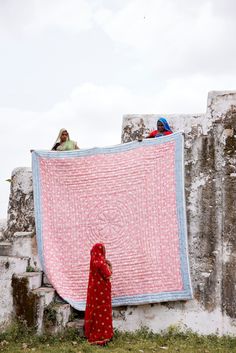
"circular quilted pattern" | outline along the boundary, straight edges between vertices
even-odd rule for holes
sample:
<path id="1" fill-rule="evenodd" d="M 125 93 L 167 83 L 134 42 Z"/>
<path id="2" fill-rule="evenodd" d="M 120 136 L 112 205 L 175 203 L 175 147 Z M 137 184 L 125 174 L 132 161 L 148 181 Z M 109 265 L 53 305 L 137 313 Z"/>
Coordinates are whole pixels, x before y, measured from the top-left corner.
<path id="1" fill-rule="evenodd" d="M 109 202 L 100 201 L 91 211 L 89 221 L 89 226 L 88 230 L 95 243 L 99 239 L 106 243 L 108 241 L 112 239 L 115 243 L 119 244 L 123 243 L 125 239 L 125 235 L 128 230 L 127 228 L 129 215 L 129 210 L 123 203 L 119 202 Z"/>

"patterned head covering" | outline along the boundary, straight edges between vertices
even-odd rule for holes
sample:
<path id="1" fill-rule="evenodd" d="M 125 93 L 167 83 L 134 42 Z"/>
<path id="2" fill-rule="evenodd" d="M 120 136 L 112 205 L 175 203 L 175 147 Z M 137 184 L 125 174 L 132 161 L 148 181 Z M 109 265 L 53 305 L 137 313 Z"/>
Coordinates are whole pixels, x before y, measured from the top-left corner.
<path id="1" fill-rule="evenodd" d="M 91 264 L 96 264 L 98 260 L 104 262 L 105 260 L 105 249 L 104 244 L 100 243 L 97 243 L 92 247 L 91 252 Z"/>
<path id="2" fill-rule="evenodd" d="M 70 140 L 69 134 L 65 128 L 62 128 L 59 133 L 57 138 L 52 148 L 52 150 L 54 149 L 56 145 L 58 145 L 56 149 L 58 151 L 67 151 L 71 150 L 78 149 L 77 143 L 74 141 Z M 63 132 L 67 132 L 68 135 L 66 141 L 62 142 L 61 141 L 61 137 Z"/>
<path id="3" fill-rule="evenodd" d="M 157 123 L 160 122 L 164 125 L 164 129 L 167 131 L 173 132 L 172 131 L 167 121 L 164 117 L 162 117 L 158 119 Z"/>
<path id="4" fill-rule="evenodd" d="M 54 145 L 61 142 L 61 137 L 62 133 L 66 131 L 68 133 L 67 141 L 70 140 L 69 133 L 67 131 L 67 129 L 63 128 L 61 128 L 59 132 L 58 136 L 53 146 L 56 146 Z"/>

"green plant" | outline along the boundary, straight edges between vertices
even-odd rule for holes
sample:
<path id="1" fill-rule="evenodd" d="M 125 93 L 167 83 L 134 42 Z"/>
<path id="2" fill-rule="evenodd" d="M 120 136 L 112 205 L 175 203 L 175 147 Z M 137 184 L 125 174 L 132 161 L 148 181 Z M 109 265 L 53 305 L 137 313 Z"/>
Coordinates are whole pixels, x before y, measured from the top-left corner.
<path id="1" fill-rule="evenodd" d="M 44 310 L 43 318 L 44 324 L 46 327 L 53 326 L 56 324 L 57 320 L 57 314 L 56 310 L 54 306 L 54 304 L 49 304 Z"/>
<path id="2" fill-rule="evenodd" d="M 168 329 L 165 334 L 156 334 L 144 327 L 135 332 L 120 332 L 116 330 L 113 340 L 103 347 L 97 346 L 92 346 L 84 339 L 78 338 L 75 331 L 71 330 L 67 330 L 61 334 L 42 335 L 41 336 L 30 334 L 23 322 L 17 322 L 6 331 L 0 334 L 0 351 L 11 353 L 22 353 L 22 351 L 40 353 L 130 353 L 159 353 L 163 352 L 174 353 L 236 353 L 236 338 L 227 336 L 221 337 L 215 335 L 205 336 L 198 335 L 190 331 L 182 332 L 175 326 Z"/>
<path id="3" fill-rule="evenodd" d="M 28 327 L 26 321 L 19 318 L 13 321 L 11 325 L 7 327 L 7 328 L 4 332 L 0 333 L 0 341 L 4 340 L 11 341 L 18 341 L 23 339 L 31 335 L 35 334 L 35 330 L 31 328 Z"/>
<path id="4" fill-rule="evenodd" d="M 35 269 L 36 268 L 34 268 L 30 265 L 28 265 L 26 269 L 26 272 L 36 272 Z"/>

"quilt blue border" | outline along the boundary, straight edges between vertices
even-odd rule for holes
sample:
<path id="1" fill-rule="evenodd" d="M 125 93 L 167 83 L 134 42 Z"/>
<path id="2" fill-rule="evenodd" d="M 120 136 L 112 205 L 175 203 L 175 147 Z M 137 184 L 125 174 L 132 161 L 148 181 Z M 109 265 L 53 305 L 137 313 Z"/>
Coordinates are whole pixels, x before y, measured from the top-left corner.
<path id="1" fill-rule="evenodd" d="M 192 299 L 192 291 L 188 255 L 187 229 L 184 181 L 184 141 L 182 133 L 175 133 L 164 137 L 151 139 L 146 139 L 141 142 L 136 141 L 108 147 L 97 147 L 89 149 L 77 150 L 64 152 L 46 151 L 34 151 L 32 154 L 32 161 L 33 183 L 35 214 L 37 241 L 40 259 L 44 272 L 45 270 L 43 251 L 42 217 L 41 201 L 39 157 L 50 158 L 70 158 L 87 156 L 99 154 L 104 154 L 117 153 L 131 150 L 146 146 L 150 146 L 162 144 L 169 141 L 175 141 L 176 145 L 175 152 L 176 196 L 177 212 L 179 235 L 180 254 L 181 266 L 181 273 L 184 287 L 182 291 L 164 292 L 155 294 L 151 294 L 128 296 L 115 297 L 112 302 L 112 306 L 131 305 L 137 305 L 161 302 Z M 85 310 L 85 301 L 76 302 L 68 298 L 63 298 L 69 303 L 78 310 Z"/>

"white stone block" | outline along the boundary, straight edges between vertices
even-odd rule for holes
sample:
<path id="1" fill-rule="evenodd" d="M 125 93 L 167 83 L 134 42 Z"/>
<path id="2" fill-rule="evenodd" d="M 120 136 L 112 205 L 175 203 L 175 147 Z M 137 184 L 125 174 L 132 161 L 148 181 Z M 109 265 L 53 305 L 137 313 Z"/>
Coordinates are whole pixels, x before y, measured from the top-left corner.
<path id="1" fill-rule="evenodd" d="M 42 269 L 39 259 L 37 246 L 36 237 L 34 233 L 32 232 L 18 232 L 14 233 L 12 250 L 12 254 L 15 256 L 27 256 L 31 259 L 29 265 L 34 269 L 37 271 Z"/>
<path id="2" fill-rule="evenodd" d="M 44 311 L 47 306 L 53 302 L 55 294 L 55 290 L 52 288 L 41 287 L 39 288 L 31 291 L 35 294 L 37 295 L 39 299 L 38 304 L 38 308 L 37 327 L 37 332 L 38 334 L 42 334 L 43 332 L 43 323 Z"/>
<path id="3" fill-rule="evenodd" d="M 71 306 L 68 304 L 61 304 L 55 303 L 52 308 L 55 310 L 56 314 L 56 323 L 53 330 L 55 333 L 63 331 L 66 327 L 71 315 Z"/>
<path id="4" fill-rule="evenodd" d="M 32 239 L 34 235 L 32 232 L 17 232 L 14 234 L 13 241 L 13 255 L 16 256 L 25 256 L 32 257 Z"/>
<path id="5" fill-rule="evenodd" d="M 11 177 L 10 194 L 8 208 L 7 227 L 5 232 L 4 230 L 4 235 L 8 239 L 12 238 L 15 232 L 20 231 L 33 231 L 35 227 L 34 210 L 33 194 L 32 179 L 32 173 L 30 168 L 17 168 L 13 170 Z"/>
<path id="6" fill-rule="evenodd" d="M 0 242 L 0 256 L 12 256 L 12 243 L 7 241 L 4 241 Z"/>
<path id="7" fill-rule="evenodd" d="M 41 287 L 39 288 L 32 291 L 32 292 L 37 295 L 37 296 L 42 298 L 44 306 L 48 306 L 53 300 L 55 295 L 55 290 L 52 288 L 45 287 Z"/>
<path id="8" fill-rule="evenodd" d="M 16 275 L 19 278 L 27 278 L 28 280 L 28 289 L 31 290 L 40 288 L 42 284 L 42 273 L 41 271 L 39 272 L 26 272 Z"/>
<path id="9" fill-rule="evenodd" d="M 13 305 L 12 288 L 11 283 L 13 274 L 21 273 L 26 271 L 28 264 L 29 258 L 18 257 L 4 256 L 0 256 L 0 279 L 1 283 L 0 288 L 0 328 L 5 327 L 11 322 L 13 310 Z"/>

